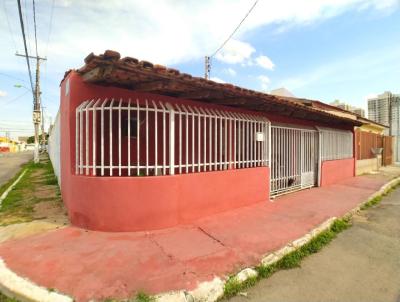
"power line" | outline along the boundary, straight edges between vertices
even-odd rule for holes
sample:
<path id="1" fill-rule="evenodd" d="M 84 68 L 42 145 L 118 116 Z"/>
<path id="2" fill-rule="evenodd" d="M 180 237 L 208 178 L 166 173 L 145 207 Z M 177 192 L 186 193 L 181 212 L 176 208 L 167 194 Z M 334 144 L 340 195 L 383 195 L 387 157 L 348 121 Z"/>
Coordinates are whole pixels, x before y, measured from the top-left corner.
<path id="1" fill-rule="evenodd" d="M 54 8 L 55 4 L 55 0 L 53 0 L 52 3 L 50 17 L 50 22 L 48 35 L 47 39 L 45 55 L 47 56 L 49 42 L 52 29 L 53 20 Z"/>
<path id="2" fill-rule="evenodd" d="M 30 28 L 28 20 L 28 11 L 27 4 L 28 0 L 25 0 L 24 3 L 25 8 L 25 12 L 24 14 L 25 18 L 26 30 L 27 42 L 29 53 L 32 53 L 31 43 L 30 32 Z"/>
<path id="3" fill-rule="evenodd" d="M 17 50 L 16 43 L 13 31 L 12 30 L 8 16 L 8 15 L 6 7 L 6 3 L 7 2 L 3 1 L 3 8 L 7 23 L 8 28 L 11 38 L 12 39 L 15 50 Z"/>
<path id="4" fill-rule="evenodd" d="M 210 57 L 211 58 L 215 56 L 225 45 L 232 37 L 240 27 L 245 20 L 252 11 L 258 2 L 258 0 L 256 0 L 250 9 L 244 17 L 240 22 L 238 25 L 230 35 L 222 44 Z"/>
<path id="5" fill-rule="evenodd" d="M 33 83 L 31 71 L 30 64 L 28 56 L 28 52 L 27 48 L 25 32 L 22 14 L 21 1 L 22 0 L 17 0 L 18 6 L 19 16 L 22 34 L 23 38 L 25 53 L 26 60 L 28 68 L 29 77 L 31 86 L 32 93 L 33 95 L 35 94 L 33 86 Z"/>
<path id="6" fill-rule="evenodd" d="M 36 18 L 35 1 L 36 0 L 32 0 L 33 12 L 34 28 L 35 44 L 36 56 L 38 57 L 37 39 L 37 35 Z"/>
<path id="7" fill-rule="evenodd" d="M 0 72 L 0 75 L 16 80 L 24 82 L 25 82 L 27 81 L 20 78 L 6 74 L 7 73 Z"/>
<path id="8" fill-rule="evenodd" d="M 31 91 L 28 90 L 26 91 L 22 94 L 14 98 L 3 104 L 3 105 L 7 105 L 21 98 L 29 92 Z"/>

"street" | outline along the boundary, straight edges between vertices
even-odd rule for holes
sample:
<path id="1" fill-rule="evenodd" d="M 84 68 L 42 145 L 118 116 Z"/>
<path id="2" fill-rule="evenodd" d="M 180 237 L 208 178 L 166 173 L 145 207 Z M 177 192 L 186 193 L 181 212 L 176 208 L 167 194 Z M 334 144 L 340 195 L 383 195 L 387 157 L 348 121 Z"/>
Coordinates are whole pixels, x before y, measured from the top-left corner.
<path id="1" fill-rule="evenodd" d="M 263 280 L 247 291 L 247 296 L 238 296 L 231 299 L 232 302 L 281 301 L 311 302 L 316 301 L 338 301 L 357 302 L 400 301 L 400 219 L 400 189 L 385 197 L 376 208 L 371 208 L 354 217 L 354 226 L 340 234 L 333 242 L 318 253 L 307 258 L 302 262 L 300 268 L 278 272 L 268 279 Z"/>
<path id="2" fill-rule="evenodd" d="M 20 166 L 28 161 L 33 158 L 33 152 L 29 151 L 25 151 L 27 152 L 12 153 L 8 153 L 0 154 L 0 186 L 7 182 L 10 179 L 20 170 Z"/>

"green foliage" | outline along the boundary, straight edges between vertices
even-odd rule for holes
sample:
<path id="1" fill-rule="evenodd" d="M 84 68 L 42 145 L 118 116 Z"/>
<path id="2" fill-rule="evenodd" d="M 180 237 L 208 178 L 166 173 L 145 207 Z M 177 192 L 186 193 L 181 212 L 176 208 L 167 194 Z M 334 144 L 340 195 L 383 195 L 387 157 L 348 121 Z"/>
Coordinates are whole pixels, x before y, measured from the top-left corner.
<path id="1" fill-rule="evenodd" d="M 363 210 L 367 209 L 381 202 L 382 198 L 382 196 L 378 196 L 370 200 L 362 206 L 361 207 L 360 209 Z"/>
<path id="2" fill-rule="evenodd" d="M 21 179 L 9 193 L 5 199 L 4 199 L 0 208 L 0 226 L 16 223 L 27 222 L 34 220 L 34 208 L 37 203 L 45 201 L 54 201 L 61 204 L 61 197 L 56 177 L 55 177 L 51 162 L 49 160 L 47 156 L 42 156 L 41 162 L 36 164 L 32 161 L 29 162 L 23 165 L 21 171 L 11 180 L 6 184 L 0 188 L 0 192 L 4 192 L 21 174 L 25 170 L 27 171 Z M 52 193 L 50 196 L 44 194 L 40 195 L 38 192 L 44 189 Z"/>
<path id="3" fill-rule="evenodd" d="M 256 284 L 259 280 L 267 278 L 279 270 L 289 269 L 299 267 L 302 259 L 320 250 L 337 236 L 336 235 L 351 226 L 349 219 L 337 219 L 328 230 L 322 232 L 298 249 L 286 255 L 275 263 L 267 266 L 263 265 L 257 266 L 255 269 L 259 274 L 255 277 L 250 278 L 241 284 L 235 277 L 231 277 L 226 283 L 224 289 L 224 296 L 219 300 L 227 299 L 236 295 L 240 292 Z"/>
<path id="4" fill-rule="evenodd" d="M 14 298 L 12 298 L 5 296 L 1 291 L 0 293 L 0 302 L 20 302 L 20 301 Z"/>
<path id="5" fill-rule="evenodd" d="M 153 302 L 154 300 L 154 298 L 143 292 L 139 292 L 138 294 L 137 292 L 136 298 L 131 302 Z"/>

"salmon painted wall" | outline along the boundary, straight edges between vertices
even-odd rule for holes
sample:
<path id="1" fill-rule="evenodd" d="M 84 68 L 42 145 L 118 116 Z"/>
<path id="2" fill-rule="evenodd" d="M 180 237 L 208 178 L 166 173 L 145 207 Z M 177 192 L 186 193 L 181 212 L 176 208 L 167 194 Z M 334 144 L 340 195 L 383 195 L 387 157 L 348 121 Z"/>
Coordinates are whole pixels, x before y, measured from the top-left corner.
<path id="1" fill-rule="evenodd" d="M 349 159 L 333 160 L 323 161 L 321 167 L 321 186 L 331 185 L 340 181 L 347 178 L 354 177 L 355 175 L 355 158 L 347 158 Z"/>
<path id="2" fill-rule="evenodd" d="M 74 225 L 94 230 L 111 231 L 132 231 L 158 229 L 176 225 L 182 223 L 189 223 L 195 219 L 239 207 L 269 200 L 269 169 L 265 167 L 209 172 L 194 173 L 169 176 L 127 177 L 102 177 L 75 175 L 75 110 L 78 105 L 87 99 L 112 98 L 161 100 L 165 102 L 198 105 L 200 103 L 162 96 L 140 93 L 119 88 L 98 86 L 84 83 L 78 74 L 71 71 L 61 84 L 61 176 L 62 180 L 61 188 L 63 199 L 68 210 L 69 217 Z M 220 106 L 206 105 L 212 108 L 221 109 L 225 108 Z M 231 109 L 242 113 L 247 111 Z"/>

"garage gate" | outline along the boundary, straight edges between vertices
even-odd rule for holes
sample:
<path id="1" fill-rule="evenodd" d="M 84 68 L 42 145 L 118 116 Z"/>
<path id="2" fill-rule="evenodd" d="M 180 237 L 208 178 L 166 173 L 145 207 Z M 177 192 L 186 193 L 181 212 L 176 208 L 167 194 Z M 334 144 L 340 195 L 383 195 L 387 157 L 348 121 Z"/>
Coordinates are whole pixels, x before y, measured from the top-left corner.
<path id="1" fill-rule="evenodd" d="M 279 126 L 271 126 L 271 195 L 274 196 L 291 191 L 311 187 L 317 185 L 318 173 L 318 131 L 312 129 L 308 129 Z"/>

